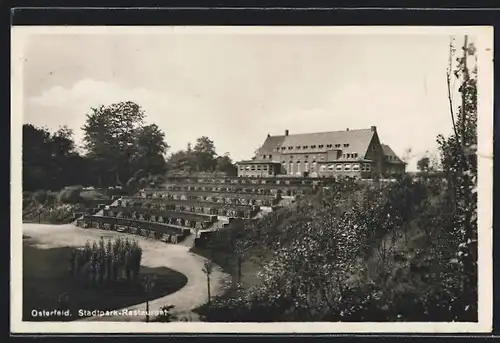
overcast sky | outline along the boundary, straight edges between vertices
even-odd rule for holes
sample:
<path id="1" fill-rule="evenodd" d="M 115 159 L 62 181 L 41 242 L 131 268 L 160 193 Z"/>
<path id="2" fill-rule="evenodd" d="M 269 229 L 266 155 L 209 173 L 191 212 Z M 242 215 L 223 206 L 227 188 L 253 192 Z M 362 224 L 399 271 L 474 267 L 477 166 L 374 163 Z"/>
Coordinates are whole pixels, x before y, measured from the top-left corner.
<path id="1" fill-rule="evenodd" d="M 410 170 L 415 168 L 415 159 L 429 150 L 436 151 L 436 136 L 440 133 L 449 134 L 451 130 L 445 76 L 448 59 L 449 35 L 422 35 L 262 34 L 230 34 L 222 34 L 108 35 L 102 34 L 31 35 L 24 47 L 24 122 L 53 129 L 65 124 L 73 129 L 77 140 L 81 139 L 85 115 L 91 106 L 129 100 L 136 102 L 146 110 L 147 122 L 158 124 L 165 133 L 171 152 L 182 149 L 202 135 L 208 136 L 214 141 L 218 154 L 229 152 L 234 160 L 250 158 L 268 134 L 299 133 L 377 127 L 381 141 L 391 146 L 402 158 L 406 149 L 411 148 L 417 157 L 410 161 Z"/>

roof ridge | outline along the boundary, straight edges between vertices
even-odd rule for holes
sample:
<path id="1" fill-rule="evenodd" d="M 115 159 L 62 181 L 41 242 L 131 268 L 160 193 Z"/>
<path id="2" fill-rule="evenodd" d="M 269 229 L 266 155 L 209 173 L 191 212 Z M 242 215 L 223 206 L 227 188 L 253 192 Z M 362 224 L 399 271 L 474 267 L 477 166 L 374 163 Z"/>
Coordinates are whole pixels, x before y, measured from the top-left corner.
<path id="1" fill-rule="evenodd" d="M 294 133 L 290 133 L 288 136 L 304 135 L 317 134 L 324 134 L 335 133 L 344 132 L 363 131 L 372 131 L 372 129 L 370 128 L 366 128 L 364 129 L 358 129 L 340 130 L 330 131 L 312 132 Z M 288 137 L 286 136 L 288 135 L 271 135 L 268 137 Z"/>

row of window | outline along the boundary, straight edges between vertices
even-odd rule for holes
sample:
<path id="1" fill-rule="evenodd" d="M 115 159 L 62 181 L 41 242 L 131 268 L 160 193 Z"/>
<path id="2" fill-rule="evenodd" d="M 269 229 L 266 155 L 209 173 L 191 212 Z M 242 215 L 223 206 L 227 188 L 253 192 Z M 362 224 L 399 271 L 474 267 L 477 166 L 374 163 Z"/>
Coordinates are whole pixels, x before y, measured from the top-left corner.
<path id="1" fill-rule="evenodd" d="M 260 170 L 258 171 L 262 170 L 267 171 L 269 170 L 269 166 L 267 165 L 249 165 L 245 166 L 240 166 L 239 168 L 241 171 L 246 170 L 253 170 L 251 171 Z"/>
<path id="2" fill-rule="evenodd" d="M 358 157 L 358 153 L 345 153 L 341 155 L 343 156 L 341 157 L 349 159 L 350 158 L 356 158 Z M 272 159 L 272 155 L 262 155 L 261 158 L 264 159 Z M 316 160 L 316 155 L 312 155 L 311 157 L 313 161 Z M 289 159 L 293 159 L 294 155 L 289 155 Z M 308 155 L 304 155 L 304 159 L 306 159 L 307 160 L 309 156 Z M 324 156 L 320 156 L 320 160 L 324 160 L 325 158 Z"/>
<path id="3" fill-rule="evenodd" d="M 371 165 L 368 163 L 359 164 L 359 163 L 352 164 L 348 163 L 334 163 L 326 165 L 320 165 L 320 172 L 333 171 L 363 171 L 367 172 L 371 171 Z M 316 168 L 316 163 L 313 163 L 309 171 L 309 164 L 305 162 L 304 167 L 304 172 L 314 172 Z M 288 173 L 291 174 L 294 172 L 293 163 L 288 164 Z M 296 167 L 297 172 L 301 173 L 301 164 L 297 162 Z"/>
<path id="4" fill-rule="evenodd" d="M 323 144 L 319 144 L 321 145 L 314 145 L 308 146 L 310 145 L 299 146 L 295 146 L 296 151 L 297 150 L 304 149 L 315 149 L 317 148 L 322 149 L 326 146 Z M 329 148 L 336 147 L 334 148 L 339 148 L 342 146 L 345 148 L 349 147 L 349 144 L 347 143 L 342 144 L 327 144 L 326 147 Z M 280 151 L 287 150 L 293 150 L 294 148 L 293 146 L 289 146 L 287 147 L 283 147 L 275 148 L 275 152 L 276 151 L 282 150 Z"/>

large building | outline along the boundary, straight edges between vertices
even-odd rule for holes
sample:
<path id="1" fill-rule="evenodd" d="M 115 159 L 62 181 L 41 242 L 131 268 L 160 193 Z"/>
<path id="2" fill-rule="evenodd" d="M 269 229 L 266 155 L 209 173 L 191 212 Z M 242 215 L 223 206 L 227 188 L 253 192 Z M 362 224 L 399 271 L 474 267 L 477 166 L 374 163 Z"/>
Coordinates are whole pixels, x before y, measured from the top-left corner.
<path id="1" fill-rule="evenodd" d="M 268 135 L 263 144 L 251 160 L 237 162 L 238 176 L 247 177 L 298 176 L 323 177 L 348 176 L 364 178 L 383 177 L 389 177 L 405 173 L 406 163 L 401 160 L 389 146 L 381 144 L 376 127 L 372 125 L 370 129 L 365 129 L 299 134 L 290 134 L 287 129 L 284 135 L 274 136 Z"/>

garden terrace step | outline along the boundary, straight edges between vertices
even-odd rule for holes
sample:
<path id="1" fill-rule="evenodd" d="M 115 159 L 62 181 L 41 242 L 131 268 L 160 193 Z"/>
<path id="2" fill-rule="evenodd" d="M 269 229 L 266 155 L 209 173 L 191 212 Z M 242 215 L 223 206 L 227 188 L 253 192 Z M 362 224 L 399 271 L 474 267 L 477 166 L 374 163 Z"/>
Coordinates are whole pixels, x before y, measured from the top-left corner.
<path id="1" fill-rule="evenodd" d="M 155 194 L 172 195 L 186 196 L 197 197 L 209 197 L 226 198 L 249 199 L 267 199 L 271 200 L 276 199 L 276 195 L 266 194 L 245 193 L 227 192 L 222 192 L 200 191 L 193 191 L 159 190 L 146 190 L 141 192 L 142 194 L 151 196 Z"/>
<path id="2" fill-rule="evenodd" d="M 181 219 L 198 222 L 208 222 L 212 223 L 216 221 L 217 217 L 216 215 L 200 214 L 189 212 L 162 210 L 152 209 L 148 208 L 118 206 L 114 207 L 110 207 L 103 212 L 106 214 L 117 213 L 121 213 L 126 216 L 135 212 L 139 214 L 146 214 L 150 216 L 158 216 L 175 219 Z"/>
<path id="3" fill-rule="evenodd" d="M 230 208 L 236 210 L 250 210 L 256 205 L 246 204 L 241 204 L 223 203 L 210 201 L 198 200 L 179 200 L 163 198 L 156 198 L 146 199 L 138 197 L 134 197 L 132 198 L 123 198 L 122 204 L 127 204 L 126 207 L 130 203 L 142 205 L 143 204 L 166 205 L 198 206 L 218 208 Z"/>
<path id="4" fill-rule="evenodd" d="M 226 204 L 236 204 L 248 206 L 248 205 L 265 206 L 271 206 L 279 201 L 279 197 L 254 194 L 221 193 L 199 192 L 187 192 L 165 191 L 161 191 L 155 194 L 147 196 L 143 195 L 142 199 L 160 202 L 164 200 L 176 200 L 185 201 L 187 200 L 204 202 L 210 198 L 214 201 Z"/>
<path id="5" fill-rule="evenodd" d="M 253 188 L 270 189 L 277 189 L 300 188 L 311 188 L 314 186 L 311 184 L 266 184 L 225 184 L 203 183 L 169 183 L 167 182 L 158 187 L 160 189 L 167 189 L 174 187 L 205 187 L 218 188 L 216 187 L 235 189 Z"/>
<path id="6" fill-rule="evenodd" d="M 82 218 L 77 220 L 77 226 L 85 228 L 92 228 L 117 231 L 135 234 L 139 234 L 143 236 L 152 237 L 163 241 L 167 240 L 174 243 L 190 234 L 191 230 L 190 228 L 174 225 L 137 220 L 120 218 L 97 216 L 85 216 Z"/>
<path id="7" fill-rule="evenodd" d="M 188 211 L 188 212 L 222 216 L 232 216 L 237 217 L 250 218 L 260 211 L 260 207 L 255 205 L 253 206 L 228 204 L 208 202 L 177 200 L 171 200 L 163 199 L 163 202 L 153 202 L 143 199 L 138 200 L 126 200 L 122 202 L 122 206 L 127 207 L 143 209 L 144 208 L 163 210 L 182 211 Z"/>

